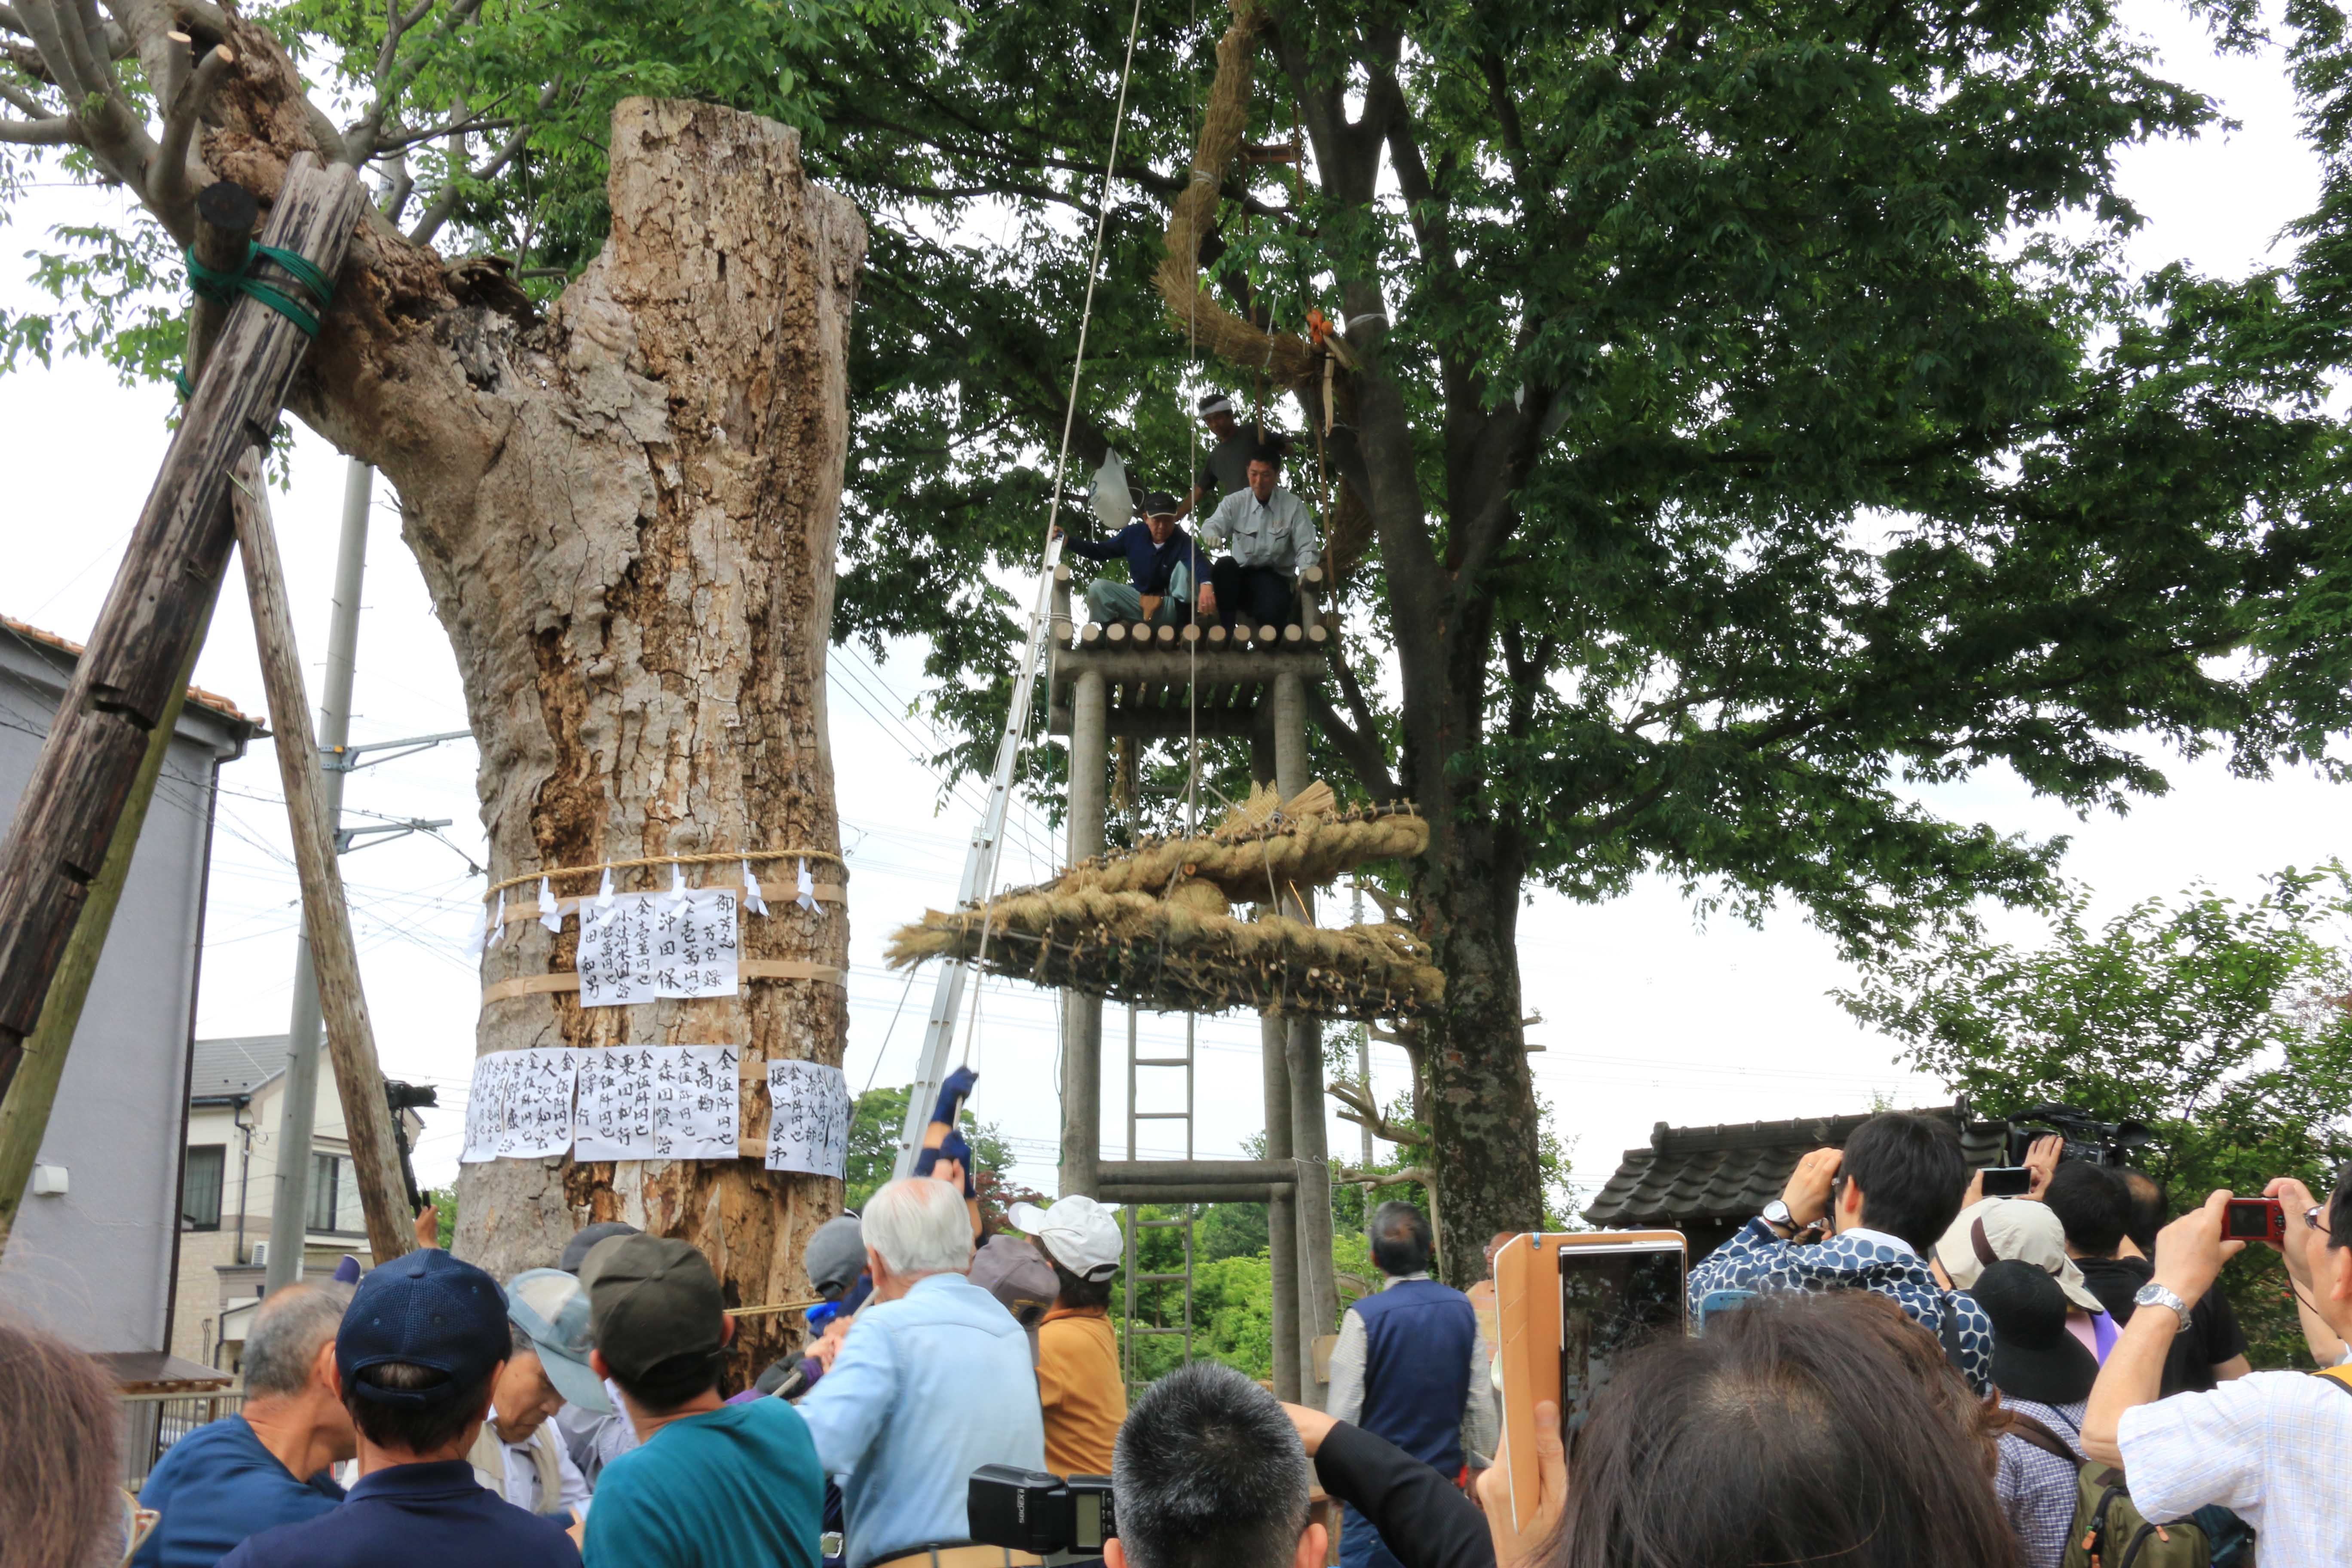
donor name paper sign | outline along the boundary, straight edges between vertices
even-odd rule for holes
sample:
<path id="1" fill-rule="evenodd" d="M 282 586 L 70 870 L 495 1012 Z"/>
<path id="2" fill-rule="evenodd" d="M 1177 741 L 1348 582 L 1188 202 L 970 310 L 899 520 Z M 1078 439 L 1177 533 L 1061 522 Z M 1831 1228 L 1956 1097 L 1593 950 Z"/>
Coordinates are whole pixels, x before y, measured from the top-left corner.
<path id="1" fill-rule="evenodd" d="M 484 1055 L 476 1058 L 467 1105 L 463 1163 L 480 1163 L 501 1158 L 541 1158 L 563 1155 L 573 1142 L 573 1106 L 579 1063 L 591 1054 L 574 1047 L 518 1049 Z"/>
<path id="2" fill-rule="evenodd" d="M 771 1060 L 767 1065 L 771 1108 L 765 1168 L 772 1171 L 796 1171 L 840 1179 L 845 1176 L 852 1105 L 843 1069 L 804 1060 Z"/>
<path id="3" fill-rule="evenodd" d="M 738 1046 L 619 1047 L 580 1052 L 574 1158 L 582 1160 L 737 1159 L 740 1098 Z"/>
<path id="4" fill-rule="evenodd" d="M 738 891 L 730 888 L 626 895 L 601 908 L 593 900 L 583 901 L 577 962 L 582 1007 L 619 1006 L 662 998 L 733 996 L 739 989 Z"/>

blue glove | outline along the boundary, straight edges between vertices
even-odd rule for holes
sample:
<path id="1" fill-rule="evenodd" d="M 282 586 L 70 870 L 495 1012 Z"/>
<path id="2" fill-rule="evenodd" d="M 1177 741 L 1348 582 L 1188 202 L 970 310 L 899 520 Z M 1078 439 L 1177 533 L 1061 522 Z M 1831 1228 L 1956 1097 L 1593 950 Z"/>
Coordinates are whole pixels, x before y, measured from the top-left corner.
<path id="1" fill-rule="evenodd" d="M 963 1101 L 971 1092 L 976 1083 L 977 1072 L 967 1065 L 955 1069 L 943 1083 L 930 1120 L 935 1122 L 943 1122 L 952 1127 L 956 1123 Z"/>
<path id="2" fill-rule="evenodd" d="M 924 1150 L 919 1154 L 913 1173 L 919 1177 L 929 1176 L 937 1164 L 942 1161 L 955 1161 L 961 1166 L 963 1173 L 963 1195 L 968 1199 L 976 1196 L 972 1155 L 970 1146 L 959 1131 L 950 1131 L 937 1147 Z"/>

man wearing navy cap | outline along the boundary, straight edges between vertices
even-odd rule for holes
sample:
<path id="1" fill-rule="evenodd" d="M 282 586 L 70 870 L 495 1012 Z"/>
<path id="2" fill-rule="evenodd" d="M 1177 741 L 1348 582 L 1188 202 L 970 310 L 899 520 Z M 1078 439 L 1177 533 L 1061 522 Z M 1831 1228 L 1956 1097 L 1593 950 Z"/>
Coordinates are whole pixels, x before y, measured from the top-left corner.
<path id="1" fill-rule="evenodd" d="M 361 1478 L 341 1506 L 314 1519 L 251 1536 L 223 1560 L 223 1568 L 579 1568 L 579 1553 L 571 1536 L 554 1522 L 514 1507 L 479 1485 L 466 1459 L 488 1414 L 498 1375 L 508 1357 L 511 1336 L 505 1297 L 491 1276 L 439 1250 L 423 1250 L 378 1267 L 363 1278 L 335 1338 L 336 1386 L 356 1428 Z"/>

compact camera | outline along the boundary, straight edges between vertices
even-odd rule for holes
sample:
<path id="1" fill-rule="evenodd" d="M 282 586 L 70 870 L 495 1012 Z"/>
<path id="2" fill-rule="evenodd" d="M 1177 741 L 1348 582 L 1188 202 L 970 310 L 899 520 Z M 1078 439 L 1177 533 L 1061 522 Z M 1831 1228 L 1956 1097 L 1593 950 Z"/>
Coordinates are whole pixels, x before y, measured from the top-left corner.
<path id="1" fill-rule="evenodd" d="M 973 1542 L 1049 1557 L 1059 1552 L 1099 1556 L 1103 1542 L 1117 1534 L 1110 1478 L 1099 1476 L 1062 1476 L 993 1463 L 974 1470 L 968 1483 L 968 1525 Z"/>

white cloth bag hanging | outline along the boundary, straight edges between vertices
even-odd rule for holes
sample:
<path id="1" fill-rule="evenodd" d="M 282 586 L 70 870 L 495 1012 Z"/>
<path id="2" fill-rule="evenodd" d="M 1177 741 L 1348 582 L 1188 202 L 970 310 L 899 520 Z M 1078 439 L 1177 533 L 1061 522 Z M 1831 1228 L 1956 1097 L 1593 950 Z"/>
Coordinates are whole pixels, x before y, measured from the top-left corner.
<path id="1" fill-rule="evenodd" d="M 1128 526 L 1134 519 L 1134 505 L 1122 457 L 1114 450 L 1108 450 L 1105 461 L 1094 476 L 1091 501 L 1092 510 L 1108 532 L 1115 533 Z"/>

